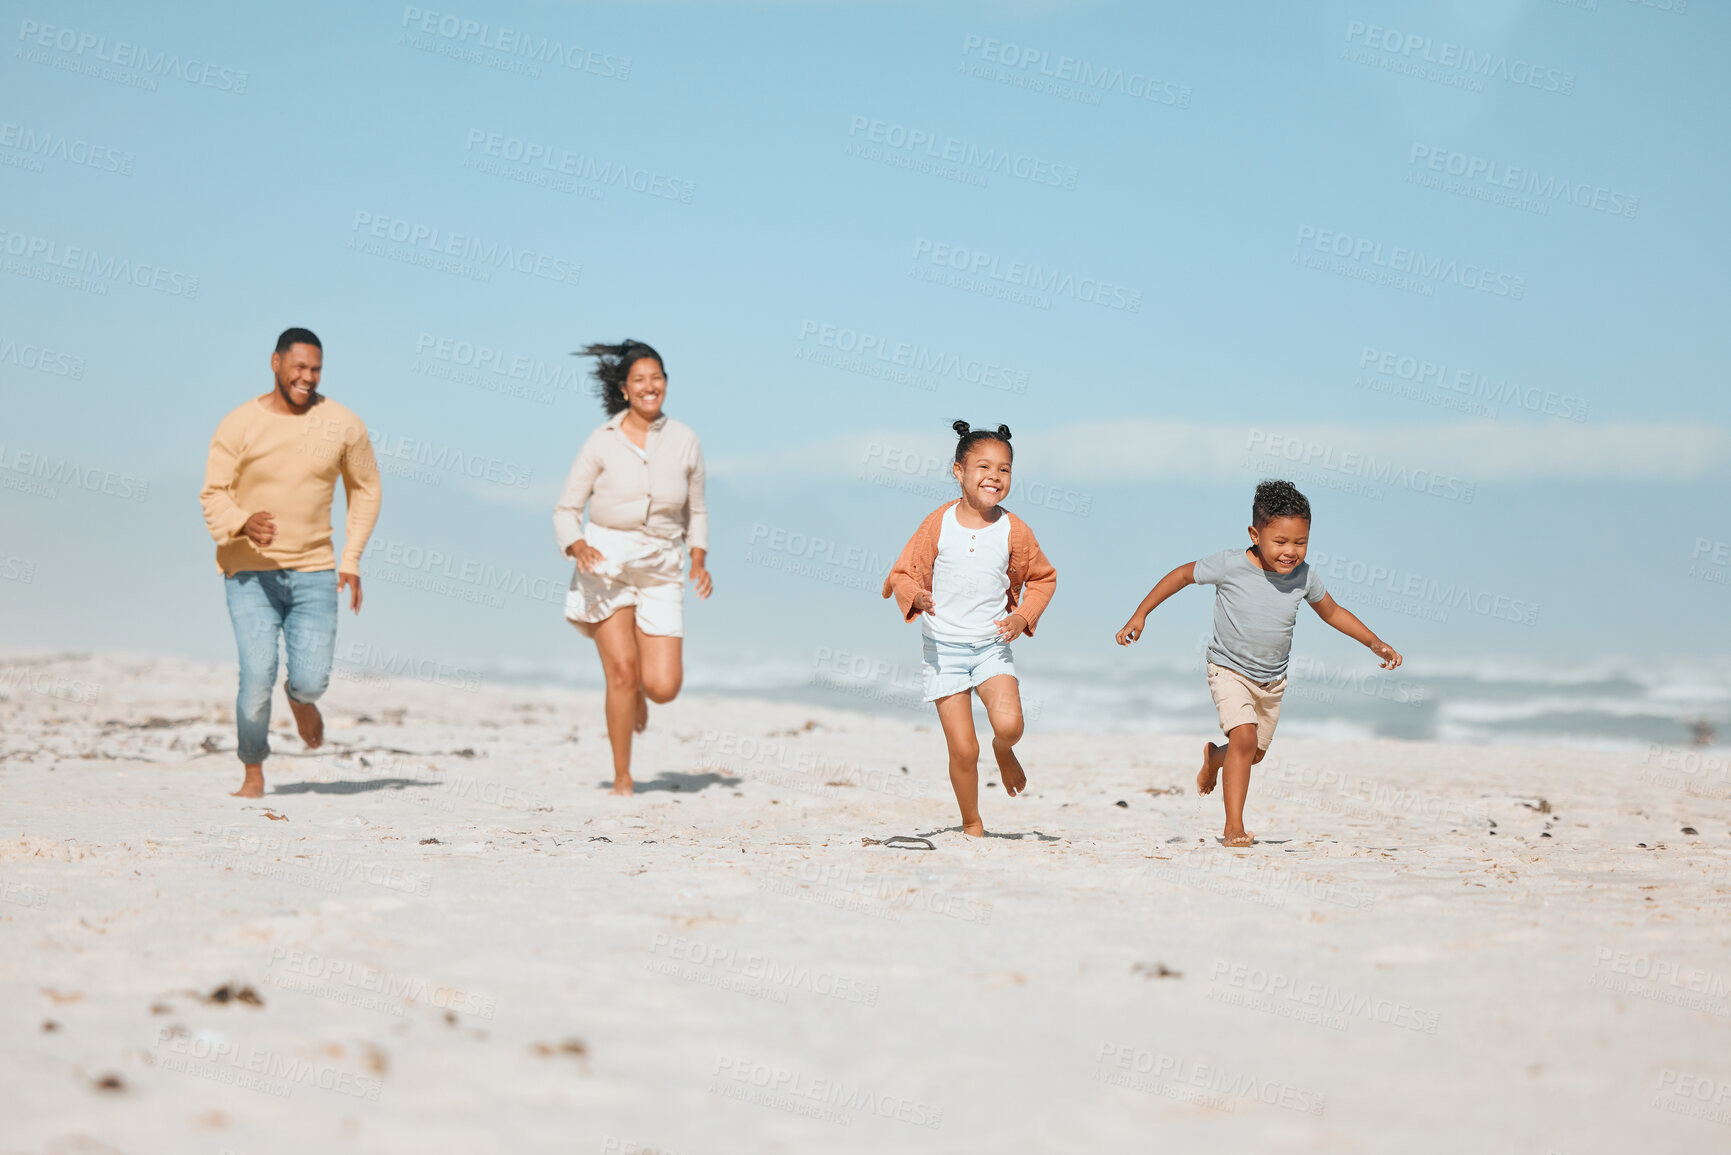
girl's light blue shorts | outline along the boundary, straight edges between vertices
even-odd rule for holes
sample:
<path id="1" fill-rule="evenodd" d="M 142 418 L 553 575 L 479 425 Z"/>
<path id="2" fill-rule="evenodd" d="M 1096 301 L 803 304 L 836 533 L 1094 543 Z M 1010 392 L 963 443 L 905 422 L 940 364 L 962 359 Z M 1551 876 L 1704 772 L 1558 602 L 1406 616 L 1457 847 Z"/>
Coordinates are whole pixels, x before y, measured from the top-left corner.
<path id="1" fill-rule="evenodd" d="M 998 675 L 1016 675 L 1009 643 L 993 639 L 976 643 L 956 642 L 924 637 L 922 671 L 925 700 L 929 702 L 958 693 L 965 693 Z"/>

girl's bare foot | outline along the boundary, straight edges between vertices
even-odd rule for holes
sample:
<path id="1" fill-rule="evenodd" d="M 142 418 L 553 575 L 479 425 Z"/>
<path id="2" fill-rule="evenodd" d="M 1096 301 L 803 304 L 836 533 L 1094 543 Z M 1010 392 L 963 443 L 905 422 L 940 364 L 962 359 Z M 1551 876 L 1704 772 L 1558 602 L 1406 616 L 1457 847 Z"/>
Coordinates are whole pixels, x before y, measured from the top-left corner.
<path id="1" fill-rule="evenodd" d="M 308 749 L 317 749 L 322 746 L 324 729 L 321 715 L 316 706 L 310 703 L 298 703 L 290 699 L 289 705 L 296 722 L 299 734 Z"/>
<path id="2" fill-rule="evenodd" d="M 1027 779 L 1023 769 L 1010 746 L 1000 744 L 999 740 L 993 739 L 993 752 L 999 768 L 1001 782 L 1007 796 L 1013 797 L 1025 791 Z"/>
<path id="3" fill-rule="evenodd" d="M 1196 780 L 1198 795 L 1208 795 L 1214 790 L 1220 766 L 1216 758 L 1217 751 L 1214 744 L 1205 742 L 1203 764 Z"/>
<path id="4" fill-rule="evenodd" d="M 247 798 L 258 798 L 264 795 L 264 784 L 262 774 L 262 765 L 247 765 L 244 769 L 244 778 L 243 783 L 237 791 L 231 792 L 231 796 Z"/>
<path id="5" fill-rule="evenodd" d="M 1254 844 L 1255 838 L 1254 833 L 1247 830 L 1240 830 L 1235 833 L 1229 830 L 1224 833 L 1223 843 L 1229 847 L 1248 847 Z"/>
<path id="6" fill-rule="evenodd" d="M 643 688 L 640 684 L 637 691 L 634 728 L 636 732 L 641 733 L 646 729 L 649 713 L 647 697 Z"/>
<path id="7" fill-rule="evenodd" d="M 617 778 L 610 792 L 614 796 L 632 796 L 634 792 L 634 781 L 628 776 L 622 779 Z"/>
<path id="8" fill-rule="evenodd" d="M 962 825 L 962 832 L 969 837 L 983 838 L 985 834 L 983 824 L 983 820 L 977 819 L 971 822 L 964 821 Z"/>

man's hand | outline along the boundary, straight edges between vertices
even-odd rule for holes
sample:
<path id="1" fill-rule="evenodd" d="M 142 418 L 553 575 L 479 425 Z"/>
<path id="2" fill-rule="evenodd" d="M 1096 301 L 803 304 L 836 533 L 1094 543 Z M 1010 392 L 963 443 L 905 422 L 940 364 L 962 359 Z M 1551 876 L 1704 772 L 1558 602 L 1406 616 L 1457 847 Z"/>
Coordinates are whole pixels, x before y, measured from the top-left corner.
<path id="1" fill-rule="evenodd" d="M 240 532 L 251 541 L 254 545 L 261 548 L 269 546 L 273 542 L 275 534 L 274 515 L 267 511 L 260 511 L 249 515 Z"/>
<path id="2" fill-rule="evenodd" d="M 916 593 L 912 600 L 912 608 L 918 613 L 930 613 L 934 610 L 935 604 L 931 592 L 923 589 Z"/>
<path id="3" fill-rule="evenodd" d="M 1116 635 L 1116 643 L 1122 646 L 1135 642 L 1139 639 L 1145 627 L 1145 617 L 1134 615 Z"/>
<path id="4" fill-rule="evenodd" d="M 566 553 L 575 560 L 580 571 L 587 573 L 593 573 L 598 565 L 604 561 L 604 557 L 598 549 L 580 539 L 567 547 Z"/>
<path id="5" fill-rule="evenodd" d="M 999 640 L 1006 643 L 1011 642 L 1026 632 L 1027 624 L 1024 618 L 1020 614 L 1012 613 L 1005 618 L 994 622 Z"/>
<path id="6" fill-rule="evenodd" d="M 1381 640 L 1376 640 L 1368 646 L 1382 659 L 1381 666 L 1382 668 L 1391 670 L 1400 666 L 1403 660 L 1403 656 Z"/>
<path id="7" fill-rule="evenodd" d="M 338 589 L 339 593 L 346 587 L 351 588 L 351 612 L 358 614 L 362 603 L 361 579 L 358 573 L 339 572 Z"/>

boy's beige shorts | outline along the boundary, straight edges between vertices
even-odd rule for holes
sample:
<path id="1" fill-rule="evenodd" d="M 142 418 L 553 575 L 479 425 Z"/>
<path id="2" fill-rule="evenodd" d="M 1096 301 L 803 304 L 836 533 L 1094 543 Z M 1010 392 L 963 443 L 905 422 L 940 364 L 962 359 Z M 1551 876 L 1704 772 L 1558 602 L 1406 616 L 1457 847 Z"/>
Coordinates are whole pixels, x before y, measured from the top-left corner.
<path id="1" fill-rule="evenodd" d="M 1255 681 L 1235 670 L 1210 662 L 1207 666 L 1207 678 L 1212 697 L 1216 705 L 1222 731 L 1229 734 L 1234 727 L 1253 723 L 1257 728 L 1257 746 L 1259 750 L 1267 751 L 1278 721 L 1282 697 L 1288 680 L 1284 677 L 1267 683 Z"/>

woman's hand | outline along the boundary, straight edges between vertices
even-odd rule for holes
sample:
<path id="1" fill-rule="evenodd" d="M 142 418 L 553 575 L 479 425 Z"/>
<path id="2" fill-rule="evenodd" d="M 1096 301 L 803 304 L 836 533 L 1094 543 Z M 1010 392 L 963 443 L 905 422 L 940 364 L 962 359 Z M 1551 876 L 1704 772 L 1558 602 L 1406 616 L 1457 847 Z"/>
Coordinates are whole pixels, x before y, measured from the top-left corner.
<path id="1" fill-rule="evenodd" d="M 931 592 L 923 589 L 916 593 L 912 600 L 911 606 L 916 613 L 931 613 L 936 606 Z"/>
<path id="2" fill-rule="evenodd" d="M 1403 663 L 1403 656 L 1387 644 L 1379 639 L 1369 644 L 1369 648 L 1381 659 L 1381 668 L 1393 670 Z"/>
<path id="3" fill-rule="evenodd" d="M 712 581 L 706 567 L 707 550 L 694 548 L 690 552 L 690 578 L 700 599 L 708 599 L 712 591 Z"/>
<path id="4" fill-rule="evenodd" d="M 1020 614 L 1012 613 L 1005 618 L 995 622 L 999 640 L 1006 643 L 1011 642 L 1026 632 L 1027 623 Z"/>
<path id="5" fill-rule="evenodd" d="M 587 573 L 593 573 L 598 565 L 605 560 L 601 552 L 584 540 L 580 539 L 567 547 L 566 553 L 575 560 L 580 571 Z"/>

